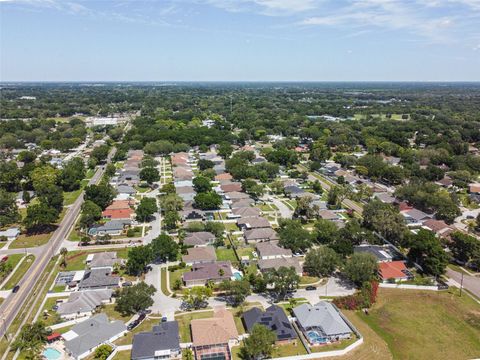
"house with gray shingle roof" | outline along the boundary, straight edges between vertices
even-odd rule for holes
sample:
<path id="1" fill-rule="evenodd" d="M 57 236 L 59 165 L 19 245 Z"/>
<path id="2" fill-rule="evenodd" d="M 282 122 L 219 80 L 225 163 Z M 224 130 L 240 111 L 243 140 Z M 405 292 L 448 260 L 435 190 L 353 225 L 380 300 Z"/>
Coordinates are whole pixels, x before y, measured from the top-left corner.
<path id="1" fill-rule="evenodd" d="M 214 234 L 213 234 L 209 232 L 201 231 L 199 232 L 193 232 L 187 235 L 183 241 L 185 245 L 198 247 L 199 246 L 205 246 L 213 244 L 216 238 Z"/>
<path id="2" fill-rule="evenodd" d="M 102 313 L 73 326 L 71 330 L 61 336 L 65 339 L 65 349 L 68 354 L 75 359 L 79 360 L 84 358 L 91 354 L 97 347 L 105 343 L 111 343 L 125 334 L 127 329 L 124 323 L 118 320 L 110 322 L 106 314 Z"/>
<path id="3" fill-rule="evenodd" d="M 340 341 L 341 340 L 351 338 L 353 331 L 347 324 L 340 314 L 339 310 L 331 303 L 326 301 L 321 301 L 314 306 L 308 303 L 303 304 L 293 309 L 293 313 L 300 330 L 311 345 L 321 345 L 330 342 Z"/>
<path id="4" fill-rule="evenodd" d="M 134 360 L 171 359 L 180 358 L 182 353 L 180 345 L 179 328 L 177 321 L 167 321 L 153 327 L 152 332 L 142 332 L 134 335 L 131 354 L 131 359 Z"/>
<path id="5" fill-rule="evenodd" d="M 119 286 L 120 278 L 119 276 L 113 276 L 110 269 L 104 268 L 98 268 L 94 269 L 88 270 L 84 272 L 83 279 L 79 282 L 79 287 L 81 290 L 88 289 L 103 289 L 114 288 Z"/>
<path id="6" fill-rule="evenodd" d="M 243 313 L 242 318 L 244 324 L 247 332 L 251 332 L 255 324 L 263 325 L 275 332 L 277 339 L 277 343 L 285 343 L 297 339 L 297 334 L 282 308 L 276 305 L 272 305 L 263 311 L 256 307 L 246 311 Z"/>
<path id="7" fill-rule="evenodd" d="M 80 291 L 71 293 L 67 302 L 61 303 L 58 307 L 57 313 L 64 319 L 69 320 L 86 316 L 91 316 L 95 309 L 103 304 L 110 303 L 113 291 L 110 289 L 103 289 L 101 290 Z"/>

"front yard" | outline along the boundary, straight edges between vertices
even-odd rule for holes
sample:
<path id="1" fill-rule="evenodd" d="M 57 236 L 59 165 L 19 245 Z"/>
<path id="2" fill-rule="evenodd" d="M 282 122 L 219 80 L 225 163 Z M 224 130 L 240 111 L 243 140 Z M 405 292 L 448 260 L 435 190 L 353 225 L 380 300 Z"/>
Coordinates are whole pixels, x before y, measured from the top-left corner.
<path id="1" fill-rule="evenodd" d="M 213 311 L 202 311 L 204 312 L 187 313 L 189 314 L 179 315 L 175 316 L 175 320 L 178 321 L 179 327 L 180 338 L 180 342 L 192 342 L 190 327 L 191 320 L 196 319 L 200 319 L 209 318 L 213 317 Z"/>

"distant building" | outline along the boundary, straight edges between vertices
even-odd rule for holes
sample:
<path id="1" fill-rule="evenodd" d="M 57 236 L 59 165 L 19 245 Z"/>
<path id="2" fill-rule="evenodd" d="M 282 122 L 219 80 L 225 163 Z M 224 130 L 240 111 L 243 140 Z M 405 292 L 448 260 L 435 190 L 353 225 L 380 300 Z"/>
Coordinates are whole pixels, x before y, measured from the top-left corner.
<path id="1" fill-rule="evenodd" d="M 0 238 L 5 237 L 7 238 L 7 241 L 12 241 L 17 239 L 17 238 L 20 234 L 20 229 L 15 227 L 13 227 L 3 231 L 0 231 Z"/>
<path id="2" fill-rule="evenodd" d="M 118 118 L 114 117 L 89 117 L 85 119 L 87 123 L 91 123 L 94 126 L 108 126 L 108 125 L 112 126 L 116 126 L 118 123 Z"/>

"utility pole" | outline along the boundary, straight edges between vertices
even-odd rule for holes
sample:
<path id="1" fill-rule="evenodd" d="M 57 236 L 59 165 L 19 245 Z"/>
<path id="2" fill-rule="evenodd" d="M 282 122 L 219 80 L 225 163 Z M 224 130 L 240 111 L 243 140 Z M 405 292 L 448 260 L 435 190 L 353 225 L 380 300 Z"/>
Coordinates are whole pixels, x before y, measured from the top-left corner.
<path id="1" fill-rule="evenodd" d="M 460 297 L 462 296 L 463 282 L 464 277 L 464 273 L 462 271 L 461 276 L 460 291 Z"/>

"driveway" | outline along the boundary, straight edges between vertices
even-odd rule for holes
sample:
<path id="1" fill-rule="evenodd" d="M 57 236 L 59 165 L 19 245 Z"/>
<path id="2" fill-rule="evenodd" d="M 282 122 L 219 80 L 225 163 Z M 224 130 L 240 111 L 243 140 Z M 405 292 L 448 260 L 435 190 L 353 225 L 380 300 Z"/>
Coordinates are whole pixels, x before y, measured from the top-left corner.
<path id="1" fill-rule="evenodd" d="M 300 289 L 295 293 L 295 297 L 300 298 L 305 298 L 313 305 L 319 302 L 319 297 L 332 296 L 344 296 L 353 294 L 356 290 L 353 285 L 345 282 L 341 279 L 337 277 L 330 277 L 326 285 L 317 286 L 316 285 L 317 289 L 312 291 L 308 291 L 304 289 Z"/>
<path id="2" fill-rule="evenodd" d="M 480 278 L 465 274 L 463 276 L 463 287 L 473 294 L 480 299 Z M 446 273 L 448 277 L 454 281 L 459 288 L 462 280 L 462 274 L 447 267 Z"/>
<path id="3" fill-rule="evenodd" d="M 175 311 L 180 310 L 181 300 L 175 299 L 167 296 L 162 293 L 161 288 L 161 277 L 160 273 L 161 265 L 151 264 L 152 270 L 145 274 L 145 282 L 150 285 L 153 285 L 157 290 L 153 297 L 154 303 L 150 308 L 152 311 L 152 313 L 158 313 L 168 318 L 168 320 L 174 320 Z"/>
<path id="4" fill-rule="evenodd" d="M 462 223 L 462 221 L 467 219 L 467 217 L 470 217 L 474 219 L 480 214 L 480 208 L 472 210 L 469 210 L 465 208 L 461 208 L 462 214 L 462 215 L 456 218 L 455 221 L 455 227 L 461 230 L 469 232 L 468 231 L 468 227 L 466 224 Z"/>
<path id="5" fill-rule="evenodd" d="M 284 218 L 291 219 L 294 211 L 291 209 L 276 197 L 274 196 L 268 196 L 268 200 L 272 202 L 278 209 L 282 218 Z"/>

